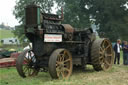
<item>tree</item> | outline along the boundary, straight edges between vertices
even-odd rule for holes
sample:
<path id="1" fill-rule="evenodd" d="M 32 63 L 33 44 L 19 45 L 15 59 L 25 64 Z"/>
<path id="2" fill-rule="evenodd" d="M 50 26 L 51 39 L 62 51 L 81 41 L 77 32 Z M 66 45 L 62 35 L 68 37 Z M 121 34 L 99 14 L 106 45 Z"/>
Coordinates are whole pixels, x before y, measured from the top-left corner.
<path id="1" fill-rule="evenodd" d="M 22 44 L 26 38 L 24 34 L 24 30 L 23 27 L 25 26 L 21 25 L 18 25 L 20 26 L 15 26 L 15 30 L 12 31 L 17 38 L 18 36 L 18 38 Z"/>
<path id="2" fill-rule="evenodd" d="M 22 40 L 25 39 L 24 30 L 24 23 L 25 19 L 24 21 L 25 14 L 24 16 L 25 12 L 24 8 L 27 6 L 27 5 L 35 3 L 34 4 L 41 6 L 39 7 L 41 7 L 41 11 L 44 12 L 48 12 L 49 14 L 52 10 L 53 5 L 54 1 L 55 0 L 17 0 L 16 3 L 15 8 L 13 12 L 13 14 L 14 14 L 16 18 L 19 22 L 21 25 L 17 26 L 15 31 L 12 32 L 15 34 L 16 37 L 17 35 L 20 40 L 20 41 L 24 41 Z"/>
<path id="3" fill-rule="evenodd" d="M 96 20 L 95 24 L 99 24 L 100 29 L 98 31 L 99 33 L 103 32 L 104 36 L 110 38 L 110 40 L 114 41 L 119 38 L 123 39 L 127 39 L 128 37 L 126 37 L 128 33 L 127 26 L 128 28 L 128 10 L 126 6 L 128 0 L 116 0 L 118 1 L 112 0 L 81 0 L 81 9 L 85 10 L 87 14 L 88 13 L 91 17 L 92 15 L 92 18 Z"/>
<path id="4" fill-rule="evenodd" d="M 52 10 L 52 6 L 53 8 L 54 4 L 57 4 L 57 13 L 60 14 L 61 12 L 60 8 L 62 7 L 64 10 L 64 19 L 63 23 L 67 24 L 71 24 L 72 26 L 76 28 L 83 29 L 87 27 L 90 27 L 90 18 L 94 20 L 95 20 L 95 24 L 99 26 L 99 29 L 97 30 L 100 35 L 103 34 L 104 37 L 106 37 L 110 38 L 110 40 L 114 41 L 119 38 L 124 39 L 128 39 L 127 37 L 128 31 L 127 29 L 128 25 L 128 10 L 126 6 L 128 0 L 116 0 L 118 1 L 112 0 L 33 0 L 34 2 L 35 3 L 41 6 L 43 12 L 49 12 L 49 14 Z M 16 2 L 17 4 L 15 7 L 14 14 L 19 21 L 20 22 L 23 24 L 24 22 L 24 7 L 28 4 L 32 3 L 32 0 L 20 0 Z"/>
<path id="5" fill-rule="evenodd" d="M 16 19 L 18 19 L 21 24 L 23 24 L 25 15 L 24 16 L 25 12 L 24 9 L 27 5 L 35 3 L 34 4 L 41 6 L 39 7 L 41 7 L 41 11 L 44 12 L 49 12 L 50 13 L 52 9 L 51 9 L 53 6 L 53 0 L 17 0 L 16 3 L 15 8 L 13 12 L 14 16 L 15 14 Z"/>
<path id="6" fill-rule="evenodd" d="M 57 4 L 57 13 L 60 14 L 61 12 L 62 11 L 58 8 L 63 7 L 64 9 L 64 19 L 63 23 L 67 24 L 71 24 L 72 26 L 76 28 L 83 29 L 90 26 L 90 21 L 89 23 L 88 15 L 85 15 L 85 12 L 82 10 L 81 10 L 79 6 L 80 6 L 80 2 L 77 0 L 73 1 L 75 0 L 35 0 L 34 3 L 39 5 L 40 7 L 41 5 L 42 12 L 49 12 L 49 14 L 52 10 L 52 6 L 53 8 L 54 4 Z M 16 18 L 18 19 L 22 26 L 18 26 L 21 28 L 15 30 L 17 31 L 14 31 L 14 34 L 18 36 L 21 39 L 23 39 L 23 31 L 24 31 L 22 27 L 23 27 L 24 21 L 24 16 L 25 18 L 24 11 L 24 7 L 29 4 L 33 3 L 33 1 L 31 0 L 20 0 L 16 2 L 16 4 L 14 12 L 13 12 Z M 18 30 L 18 34 L 17 32 Z"/>
<path id="7" fill-rule="evenodd" d="M 81 9 L 81 5 L 79 0 L 56 0 L 56 1 L 58 8 L 62 7 L 64 10 L 64 19 L 63 23 L 68 24 L 70 24 L 74 27 L 78 29 L 85 29 L 86 27 L 90 27 L 89 15 L 87 15 L 87 13 Z M 57 12 L 60 13 L 60 12 L 59 8 Z"/>

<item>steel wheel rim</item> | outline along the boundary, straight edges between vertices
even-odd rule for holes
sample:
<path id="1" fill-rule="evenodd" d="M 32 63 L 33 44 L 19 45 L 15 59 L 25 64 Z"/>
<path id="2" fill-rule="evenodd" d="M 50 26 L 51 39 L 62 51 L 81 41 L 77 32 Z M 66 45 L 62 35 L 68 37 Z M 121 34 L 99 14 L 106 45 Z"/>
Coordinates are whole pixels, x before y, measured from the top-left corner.
<path id="1" fill-rule="evenodd" d="M 67 50 L 63 50 L 62 53 L 61 51 L 57 57 L 56 64 L 56 69 L 57 77 L 60 78 L 62 77 L 64 79 L 68 78 L 71 74 L 72 72 L 72 59 L 71 55 Z"/>
<path id="2" fill-rule="evenodd" d="M 24 56 L 24 60 L 22 66 L 22 70 L 24 74 L 25 78 L 27 76 L 34 76 L 38 74 L 38 70 L 36 70 L 32 64 L 34 64 L 36 61 L 34 55 L 32 51 L 28 51 Z"/>
<path id="3" fill-rule="evenodd" d="M 101 63 L 101 65 L 103 69 L 103 70 L 107 70 L 111 67 L 113 62 L 112 63 L 113 58 L 112 60 L 113 56 L 113 52 L 111 43 L 107 40 L 103 40 L 102 44 L 101 42 L 100 53 L 100 59 L 99 59 Z"/>

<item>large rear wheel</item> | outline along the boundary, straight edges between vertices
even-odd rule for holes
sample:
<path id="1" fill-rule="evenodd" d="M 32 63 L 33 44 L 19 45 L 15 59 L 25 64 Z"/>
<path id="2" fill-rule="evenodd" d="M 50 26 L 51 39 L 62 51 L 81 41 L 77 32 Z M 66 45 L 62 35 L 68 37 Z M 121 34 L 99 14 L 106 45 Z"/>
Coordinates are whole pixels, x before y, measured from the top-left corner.
<path id="1" fill-rule="evenodd" d="M 16 68 L 20 76 L 24 78 L 25 77 L 30 76 L 34 76 L 38 74 L 39 70 L 40 69 L 35 69 L 34 63 L 35 64 L 36 63 L 36 59 L 33 52 L 32 51 L 27 49 L 28 50 L 23 51 L 18 57 L 16 61 Z"/>
<path id="2" fill-rule="evenodd" d="M 114 59 L 114 53 L 111 42 L 107 39 L 98 39 L 100 40 L 95 40 L 92 45 L 91 50 L 91 57 L 93 66 L 96 71 L 105 70 L 103 71 L 109 70 L 112 66 Z"/>
<path id="3" fill-rule="evenodd" d="M 49 62 L 49 72 L 52 78 L 56 79 L 59 78 L 63 78 L 64 79 L 69 78 L 72 72 L 72 57 L 70 53 L 70 52 L 65 49 L 58 49 L 54 51 L 50 57 Z"/>

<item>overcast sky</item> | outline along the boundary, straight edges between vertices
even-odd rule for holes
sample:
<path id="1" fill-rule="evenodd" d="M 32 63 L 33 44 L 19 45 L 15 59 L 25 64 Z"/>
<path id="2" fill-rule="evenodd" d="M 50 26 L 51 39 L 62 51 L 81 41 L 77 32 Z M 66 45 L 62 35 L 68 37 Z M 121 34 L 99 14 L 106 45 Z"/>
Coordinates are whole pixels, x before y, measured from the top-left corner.
<path id="1" fill-rule="evenodd" d="M 15 5 L 15 1 L 17 0 L 0 0 L 0 25 L 3 21 L 7 26 L 8 23 L 8 25 L 13 27 L 14 26 L 18 24 L 18 21 L 16 20 L 14 15 L 13 14 L 14 7 Z"/>

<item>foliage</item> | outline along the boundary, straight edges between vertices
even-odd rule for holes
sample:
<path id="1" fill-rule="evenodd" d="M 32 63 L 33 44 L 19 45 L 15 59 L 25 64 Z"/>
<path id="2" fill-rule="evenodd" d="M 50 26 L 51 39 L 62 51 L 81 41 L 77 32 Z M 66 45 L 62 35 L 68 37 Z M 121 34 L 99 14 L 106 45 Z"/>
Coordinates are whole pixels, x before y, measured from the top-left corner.
<path id="1" fill-rule="evenodd" d="M 87 15 L 86 11 L 85 11 L 81 9 L 81 5 L 79 0 L 56 0 L 56 2 L 58 6 L 58 8 L 61 7 L 64 9 L 64 19 L 63 23 L 70 24 L 77 29 L 85 29 L 86 27 L 90 27 L 89 15 Z M 59 8 L 57 12 L 60 12 Z"/>
<path id="2" fill-rule="evenodd" d="M 18 19 L 21 24 L 23 24 L 25 15 L 24 16 L 25 12 L 24 9 L 27 5 L 32 4 L 36 4 L 40 6 L 41 7 L 41 11 L 46 12 L 51 12 L 51 8 L 53 5 L 53 0 L 18 0 L 16 1 L 15 10 L 13 12 L 14 16 L 15 14 L 16 19 Z"/>
<path id="3" fill-rule="evenodd" d="M 13 30 L 13 27 L 11 27 L 7 25 L 6 25 L 3 23 L 0 24 L 0 29 L 7 30 Z"/>
<path id="4" fill-rule="evenodd" d="M 126 6 L 126 4 L 128 0 L 116 0 L 118 1 L 112 0 L 81 0 L 81 6 L 83 10 L 88 11 L 85 13 L 88 13 L 91 17 L 92 15 L 92 18 L 96 20 L 95 24 L 100 24 L 100 29 L 98 30 L 99 34 L 100 32 L 104 32 L 104 36 L 109 38 L 113 41 L 114 41 L 118 38 L 125 39 L 127 39 L 128 37 L 126 37 L 128 33 L 127 26 L 128 28 L 128 10 Z"/>
<path id="5" fill-rule="evenodd" d="M 50 13 L 53 5 L 53 0 L 17 0 L 16 3 L 15 8 L 13 12 L 14 16 L 15 14 L 16 19 L 17 19 L 20 21 L 18 22 L 22 24 L 18 26 L 17 26 L 15 31 L 12 32 L 16 35 L 14 36 L 17 36 L 21 42 L 24 41 L 25 37 L 26 38 L 24 34 L 24 23 L 25 19 L 24 21 L 25 17 L 25 10 L 24 9 L 27 5 L 32 4 L 36 4 L 40 6 L 41 7 L 41 11 Z"/>
<path id="6" fill-rule="evenodd" d="M 128 0 L 116 0 L 118 1 L 112 0 L 18 0 L 15 7 L 14 14 L 21 24 L 24 24 L 24 7 L 29 4 L 32 3 L 38 4 L 42 8 L 42 12 L 49 12 L 49 14 L 52 10 L 52 6 L 53 8 L 54 4 L 57 4 L 57 13 L 60 14 L 61 12 L 60 8 L 62 7 L 64 10 L 64 19 L 63 23 L 67 24 L 71 24 L 74 27 L 78 29 L 83 29 L 87 27 L 90 27 L 90 19 L 94 20 L 95 24 L 99 26 L 99 29 L 97 30 L 101 37 L 105 37 L 110 38 L 111 41 L 116 41 L 116 39 L 120 38 L 124 40 L 128 40 L 128 35 L 127 37 L 128 31 L 127 29 L 128 25 L 128 9 L 126 5 Z"/>
<path id="7" fill-rule="evenodd" d="M 18 25 L 20 26 L 17 26 L 16 25 L 15 30 L 11 31 L 14 33 L 15 37 L 19 37 L 18 38 L 22 44 L 25 40 L 26 39 L 27 39 L 25 36 L 24 30 L 24 26 L 22 25 Z"/>

